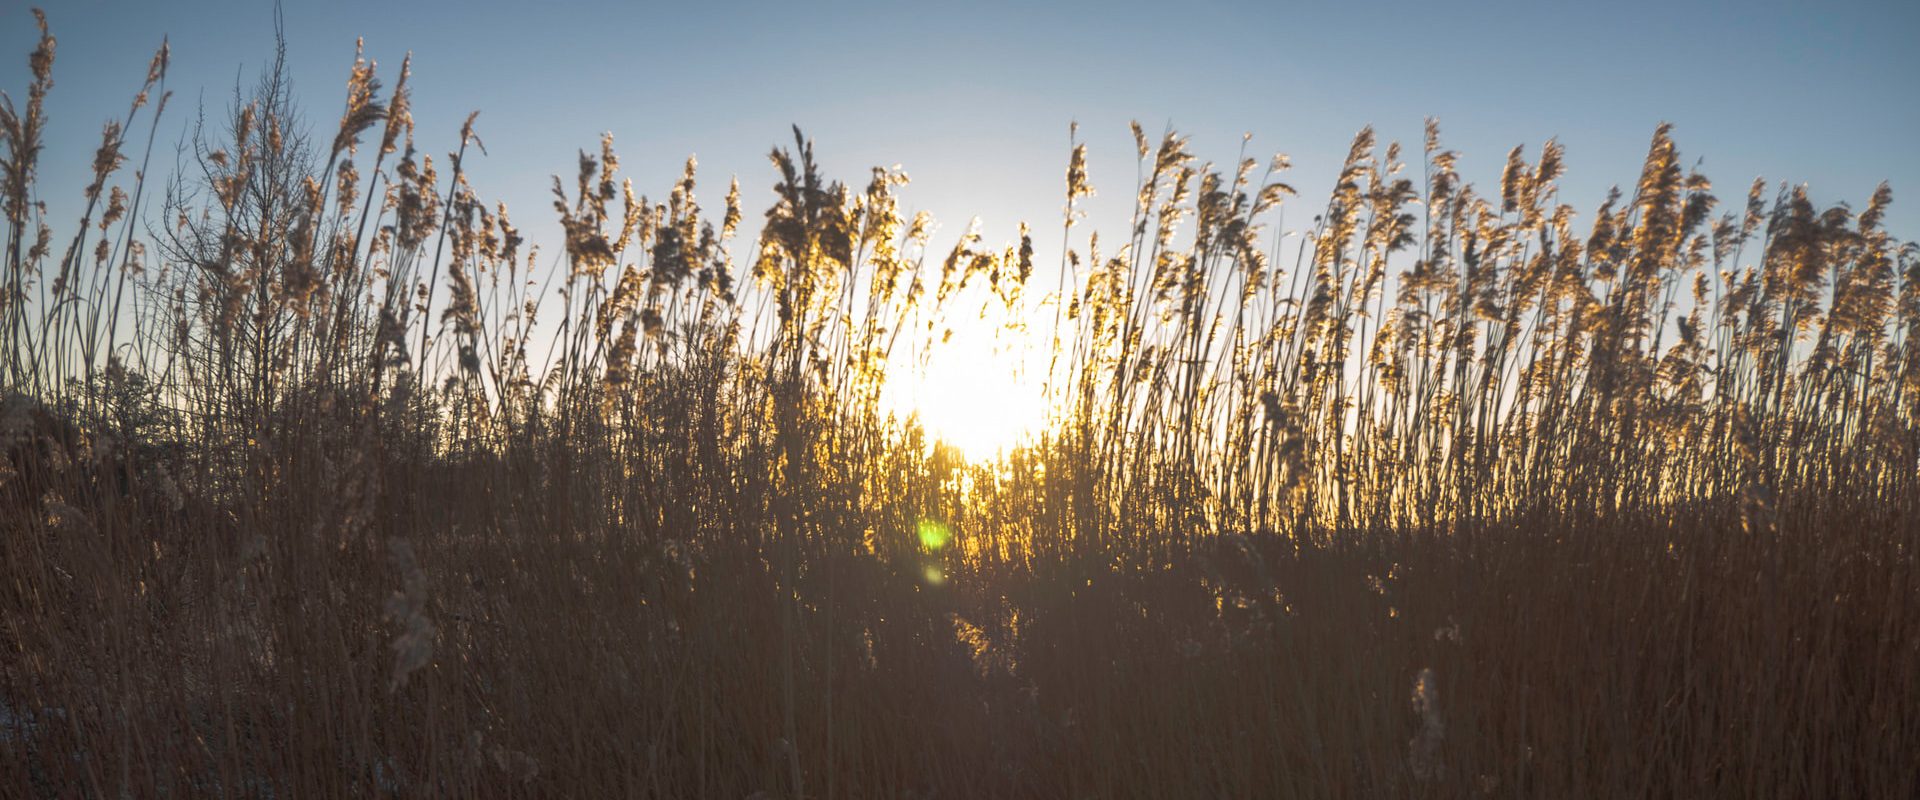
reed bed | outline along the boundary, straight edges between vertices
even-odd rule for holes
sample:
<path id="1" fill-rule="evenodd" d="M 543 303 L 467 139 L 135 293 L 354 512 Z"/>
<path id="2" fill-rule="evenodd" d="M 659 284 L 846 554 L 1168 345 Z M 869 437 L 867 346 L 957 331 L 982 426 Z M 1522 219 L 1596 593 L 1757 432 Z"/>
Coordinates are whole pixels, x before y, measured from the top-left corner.
<path id="1" fill-rule="evenodd" d="M 1178 134 L 1137 138 L 1130 219 L 1083 219 L 1097 170 L 1077 140 L 1068 150 L 1059 272 L 1035 264 L 1033 240 L 935 242 L 928 218 L 903 216 L 904 172 L 879 168 L 852 184 L 831 179 L 799 131 L 770 154 L 779 177 L 756 238 L 737 237 L 747 209 L 736 181 L 716 209 L 693 164 L 654 201 L 623 180 L 611 136 L 553 181 L 563 242 L 531 243 L 463 171 L 482 143 L 472 116 L 436 159 L 415 146 L 407 73 L 356 60 L 333 132 L 302 129 L 280 64 L 192 135 L 178 176 L 147 187 L 155 125 L 168 104 L 164 45 L 122 119 L 106 126 L 77 225 L 50 219 L 34 183 L 56 51 L 49 33 L 30 56 L 27 92 L 0 102 L 6 248 L 1 292 L 0 795 L 24 797 L 643 796 L 672 797 L 1920 797 L 1920 337 L 1920 251 L 1882 227 L 1892 192 L 1822 209 L 1799 187 L 1756 181 L 1724 205 L 1661 126 L 1638 176 L 1592 212 L 1561 203 L 1562 148 L 1514 149 L 1495 188 L 1475 188 L 1431 121 L 1416 152 L 1360 131 L 1325 203 L 1302 211 L 1282 157 L 1201 164 Z M 1045 430 L 996 458 L 970 458 L 889 411 L 884 398 L 984 303 L 999 303 L 1048 356 Z M 1297 241 L 1275 235 L 1281 207 L 1314 220 Z"/>

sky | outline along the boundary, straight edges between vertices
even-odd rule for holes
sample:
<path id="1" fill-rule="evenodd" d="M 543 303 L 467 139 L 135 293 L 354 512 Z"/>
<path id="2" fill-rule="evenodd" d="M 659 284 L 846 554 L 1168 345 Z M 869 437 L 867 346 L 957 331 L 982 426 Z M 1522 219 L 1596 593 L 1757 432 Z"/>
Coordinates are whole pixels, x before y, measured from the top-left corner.
<path id="1" fill-rule="evenodd" d="M 1021 220 L 1036 227 L 1037 264 L 1056 264 L 1070 122 L 1079 122 L 1097 195 L 1086 207 L 1094 230 L 1124 229 L 1135 172 L 1128 120 L 1188 134 L 1199 158 L 1231 164 L 1247 132 L 1253 157 L 1289 153 L 1298 190 L 1284 226 L 1303 228 L 1323 205 L 1353 133 L 1368 124 L 1417 153 L 1424 117 L 1436 117 L 1468 180 L 1495 187 L 1508 149 L 1557 137 L 1568 149 L 1561 199 L 1579 209 L 1582 232 L 1610 185 L 1633 183 L 1655 125 L 1670 120 L 1686 163 L 1698 160 L 1725 204 L 1737 203 L 1755 176 L 1808 184 L 1815 201 L 1863 204 L 1880 180 L 1892 181 L 1896 199 L 1887 223 L 1898 238 L 1920 238 L 1920 67 L 1920 2 L 1700 3 L 1230 3 L 995 3 L 688 2 L 672 3 L 341 0 L 284 4 L 289 62 L 297 96 L 319 138 L 331 138 L 358 36 L 390 85 L 405 54 L 412 53 L 416 138 L 424 152 L 446 154 L 471 110 L 489 154 L 468 164 L 481 196 L 506 202 L 523 229 L 556 253 L 549 176 L 573 172 L 576 154 L 610 130 L 636 190 L 661 199 L 690 154 L 700 159 L 703 204 L 717 210 L 728 177 L 739 176 L 750 222 L 771 203 L 774 173 L 765 156 L 797 124 L 812 138 L 828 176 L 863 186 L 870 167 L 901 165 L 914 180 L 903 196 L 908 211 L 929 210 L 941 224 L 932 248 L 942 254 L 977 215 L 989 246 L 1014 240 Z M 171 38 L 174 104 L 160 130 L 161 147 L 183 140 L 200 106 L 217 119 L 237 82 L 247 83 L 272 56 L 273 4 L 265 1 L 43 0 L 59 43 L 41 193 L 54 209 L 76 205 L 102 121 L 122 113 L 162 35 Z M 0 0 L 0 89 L 23 96 L 34 33 L 27 2 Z"/>
<path id="2" fill-rule="evenodd" d="M 1587 213 L 1613 183 L 1632 183 L 1656 123 L 1673 121 L 1684 158 L 1700 159 L 1725 200 L 1737 199 L 1754 176 L 1808 183 L 1817 200 L 1863 202 L 1880 179 L 1894 182 L 1896 235 L 1920 236 L 1920 199 L 1902 203 L 1906 190 L 1920 191 L 1920 3 L 1492 3 L 1475 5 L 1336 3 L 1038 4 L 670 3 L 341 0 L 284 5 L 290 64 L 307 119 L 325 135 L 335 125 L 357 36 L 389 78 L 411 51 L 418 141 L 431 154 L 454 148 L 460 123 L 473 109 L 490 155 L 472 165 L 481 194 L 507 202 L 523 223 L 545 220 L 549 175 L 571 172 L 575 154 L 609 130 L 641 192 L 662 196 L 687 155 L 698 155 L 712 206 L 729 175 L 740 176 L 752 214 L 769 203 L 773 173 L 764 154 L 801 125 L 831 176 L 863 184 L 870 166 L 901 164 L 914 179 L 905 202 L 935 213 L 949 242 L 978 214 L 989 242 L 1009 240 L 1022 219 L 1045 231 L 1058 224 L 1070 121 L 1080 121 L 1097 191 L 1089 222 L 1122 225 L 1133 176 L 1129 119 L 1190 134 L 1200 157 L 1230 163 L 1247 132 L 1253 154 L 1290 153 L 1303 204 L 1319 205 L 1354 132 L 1364 125 L 1417 148 L 1424 117 L 1437 117 L 1469 180 L 1496 183 L 1507 149 L 1556 137 L 1569 149 L 1562 198 Z M 100 122 L 121 112 L 163 34 L 172 40 L 174 104 L 160 134 L 163 145 L 183 137 L 198 105 L 217 115 L 236 81 L 249 79 L 272 55 L 273 3 L 261 1 L 44 0 L 59 43 L 44 186 L 80 188 Z M 0 86 L 21 96 L 34 35 L 27 2 L 0 0 Z"/>

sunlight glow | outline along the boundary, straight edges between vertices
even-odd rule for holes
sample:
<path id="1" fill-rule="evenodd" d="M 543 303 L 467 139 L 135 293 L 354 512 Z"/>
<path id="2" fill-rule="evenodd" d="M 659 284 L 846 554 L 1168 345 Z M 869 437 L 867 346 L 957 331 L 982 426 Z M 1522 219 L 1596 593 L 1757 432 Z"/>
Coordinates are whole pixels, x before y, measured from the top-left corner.
<path id="1" fill-rule="evenodd" d="M 890 371 L 885 404 L 900 416 L 917 415 L 930 440 L 937 440 L 958 449 L 971 461 L 989 460 L 1036 434 L 1046 423 L 1043 377 L 1047 365 L 1023 331 L 986 318 L 955 325 L 951 335 L 933 344 L 926 366 Z"/>

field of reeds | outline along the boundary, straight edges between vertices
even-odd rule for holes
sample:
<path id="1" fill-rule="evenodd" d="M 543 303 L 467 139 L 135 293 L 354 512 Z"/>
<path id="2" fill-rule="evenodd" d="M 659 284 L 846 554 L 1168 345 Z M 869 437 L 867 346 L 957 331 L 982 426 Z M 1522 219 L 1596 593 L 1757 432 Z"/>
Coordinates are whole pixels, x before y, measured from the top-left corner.
<path id="1" fill-rule="evenodd" d="M 881 168 L 840 183 L 797 130 L 771 153 L 780 177 L 756 238 L 738 237 L 743 193 L 685 176 L 651 200 L 623 180 L 611 138 L 565 167 L 551 198 L 565 241 L 531 242 L 462 172 L 480 144 L 473 121 L 416 149 L 406 74 L 353 63 L 338 127 L 301 128 L 280 68 L 198 127 L 173 178 L 149 181 L 157 121 L 168 106 L 164 47 L 121 120 L 106 127 L 77 221 L 51 219 L 35 181 L 56 54 L 47 35 L 0 107 L 5 246 L 0 292 L 0 797 L 1916 797 L 1920 780 L 1920 252 L 1885 229 L 1886 187 L 1858 206 L 1816 207 L 1803 189 L 1757 181 L 1722 201 L 1662 126 L 1639 173 L 1596 210 L 1560 204 L 1561 148 L 1514 149 L 1496 187 L 1470 186 L 1433 122 L 1416 149 L 1360 134 L 1325 200 L 1288 185 L 1285 158 L 1203 165 L 1179 136 L 1136 133 L 1138 169 L 1128 220 L 1082 219 L 1094 179 L 1084 145 L 1065 152 L 1064 215 L 1011 242 L 935 242 L 927 219 L 902 214 L 905 174 Z M 883 400 L 988 303 L 1048 354 L 1045 429 L 994 459 L 944 446 Z M 1286 241 L 1271 226 L 1283 204 L 1312 230 Z M 1062 237 L 1061 264 L 1034 264 L 1037 236 Z"/>

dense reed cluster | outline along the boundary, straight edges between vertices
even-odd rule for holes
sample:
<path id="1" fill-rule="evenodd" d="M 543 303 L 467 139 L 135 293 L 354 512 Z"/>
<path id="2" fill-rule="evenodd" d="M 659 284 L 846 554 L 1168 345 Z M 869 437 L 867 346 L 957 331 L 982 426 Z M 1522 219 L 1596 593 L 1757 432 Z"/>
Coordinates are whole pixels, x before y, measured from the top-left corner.
<path id="1" fill-rule="evenodd" d="M 76 226 L 51 221 L 35 183 L 56 50 L 43 16 L 24 103 L 0 101 L 6 249 L 0 295 L 0 796 L 1491 796 L 1914 796 L 1920 793 L 1920 524 L 1920 251 L 1885 230 L 1885 185 L 1860 208 L 1815 206 L 1804 188 L 1755 181 L 1727 211 L 1661 126 L 1636 181 L 1588 214 L 1559 201 L 1562 148 L 1513 149 L 1495 191 L 1475 189 L 1431 121 L 1418 155 L 1360 132 L 1325 204 L 1302 212 L 1283 157 L 1200 164 L 1178 134 L 1137 140 L 1132 217 L 1103 238 L 1081 212 L 1096 175 L 1084 144 L 1069 150 L 1059 272 L 1035 264 L 1033 233 L 997 247 L 972 229 L 947 248 L 901 206 L 904 172 L 875 168 L 862 186 L 829 179 L 800 131 L 770 155 L 779 177 L 755 241 L 735 237 L 750 210 L 736 181 L 718 210 L 701 207 L 694 161 L 658 201 L 635 192 L 608 136 L 552 189 L 563 238 L 544 253 L 470 183 L 463 162 L 484 149 L 470 116 L 442 161 L 416 148 L 405 63 L 387 88 L 371 60 L 356 60 L 333 135 L 302 129 L 281 61 L 189 137 L 183 170 L 147 191 L 154 132 L 168 101 L 164 45 L 122 119 L 106 125 Z M 1047 353 L 1044 430 L 996 458 L 969 458 L 888 409 L 886 394 L 990 303 Z M 1314 221 L 1297 241 L 1278 235 L 1281 208 Z"/>

